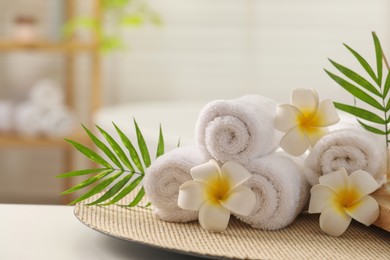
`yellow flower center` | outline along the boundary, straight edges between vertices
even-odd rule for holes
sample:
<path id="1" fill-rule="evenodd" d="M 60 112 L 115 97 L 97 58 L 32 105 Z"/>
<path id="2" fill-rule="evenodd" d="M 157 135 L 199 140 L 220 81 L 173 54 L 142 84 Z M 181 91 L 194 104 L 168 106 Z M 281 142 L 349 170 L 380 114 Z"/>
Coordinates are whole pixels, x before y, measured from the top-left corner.
<path id="1" fill-rule="evenodd" d="M 359 192 L 356 188 L 352 187 L 348 188 L 349 187 L 345 187 L 338 192 L 337 193 L 335 197 L 335 202 L 337 206 L 343 209 L 352 209 L 357 205 L 359 204 L 359 199 L 361 196 Z"/>
<path id="2" fill-rule="evenodd" d="M 207 181 L 208 186 L 207 187 L 205 191 L 205 195 L 207 199 L 208 200 L 212 203 L 215 204 L 219 204 L 220 201 L 224 201 L 228 198 L 229 192 L 231 189 L 231 185 L 229 180 L 225 177 L 225 178 L 220 176 L 216 174 L 216 176 Z"/>

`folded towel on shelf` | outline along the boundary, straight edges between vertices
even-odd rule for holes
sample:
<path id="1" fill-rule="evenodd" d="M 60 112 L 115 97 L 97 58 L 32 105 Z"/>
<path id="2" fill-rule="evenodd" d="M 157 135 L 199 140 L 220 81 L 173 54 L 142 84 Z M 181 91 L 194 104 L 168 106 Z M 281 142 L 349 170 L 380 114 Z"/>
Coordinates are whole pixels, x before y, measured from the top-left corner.
<path id="1" fill-rule="evenodd" d="M 42 108 L 46 109 L 50 109 L 58 105 L 63 104 L 64 100 L 64 94 L 62 89 L 59 83 L 53 80 L 46 79 L 36 82 L 32 87 L 29 94 L 29 100 L 35 105 Z"/>
<path id="2" fill-rule="evenodd" d="M 206 158 L 214 158 L 223 163 L 230 160 L 234 160 L 244 164 L 248 163 L 251 159 L 270 153 L 277 148 L 282 134 L 276 130 L 273 123 L 276 107 L 276 103 L 272 100 L 261 96 L 253 95 L 248 95 L 237 99 L 229 100 L 216 100 L 206 105 L 201 112 L 197 121 L 195 134 L 198 146 Z"/>
<path id="3" fill-rule="evenodd" d="M 30 102 L 26 102 L 20 104 L 15 107 L 14 120 L 15 130 L 21 134 L 32 136 L 36 136 L 42 134 L 43 128 L 43 116 L 44 112 L 41 108 Z"/>
<path id="4" fill-rule="evenodd" d="M 252 160 L 246 167 L 252 174 L 252 177 L 246 182 L 246 186 L 253 190 L 256 196 L 256 206 L 250 216 L 241 216 L 237 215 L 238 218 L 256 228 L 264 230 L 275 230 L 283 228 L 292 223 L 298 215 L 304 208 L 308 201 L 309 197 L 309 186 L 301 169 L 293 160 L 286 156 L 277 154 L 273 154 Z"/>
<path id="5" fill-rule="evenodd" d="M 0 132 L 8 132 L 12 130 L 13 128 L 13 120 L 14 104 L 10 101 L 5 100 L 1 100 L 0 103 Z"/>
<path id="6" fill-rule="evenodd" d="M 75 117 L 71 111 L 65 106 L 58 105 L 50 109 L 49 109 L 42 119 L 44 125 L 42 125 L 44 133 L 50 136 L 64 136 L 72 133 L 75 127 Z"/>
<path id="7" fill-rule="evenodd" d="M 163 155 L 154 161 L 148 170 L 143 183 L 145 190 L 149 200 L 152 204 L 154 214 L 162 220 L 176 222 L 186 222 L 196 220 L 199 212 L 184 210 L 178 207 L 178 201 L 179 187 L 185 182 L 191 180 L 190 169 L 195 166 L 202 164 L 206 162 L 199 150 L 194 146 L 188 146 L 175 149 Z"/>
<path id="8" fill-rule="evenodd" d="M 349 174 L 357 170 L 363 170 L 368 172 L 376 179 L 379 184 L 383 184 L 386 176 L 387 160 L 387 153 L 385 143 L 379 141 L 377 137 L 365 130 L 354 128 L 336 130 L 326 135 L 320 139 L 312 149 L 305 162 L 305 168 L 304 172 L 308 181 L 312 185 L 317 184 L 320 176 L 333 172 L 344 166 Z"/>

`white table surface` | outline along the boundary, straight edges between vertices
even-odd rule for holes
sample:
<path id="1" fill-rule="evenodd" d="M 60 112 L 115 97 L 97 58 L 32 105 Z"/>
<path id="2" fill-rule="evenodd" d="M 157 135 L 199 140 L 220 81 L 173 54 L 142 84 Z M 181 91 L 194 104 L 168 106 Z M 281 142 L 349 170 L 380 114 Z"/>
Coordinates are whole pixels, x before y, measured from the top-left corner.
<path id="1" fill-rule="evenodd" d="M 73 213 L 74 207 L 66 206 L 26 205 L 0 204 L 0 260 L 17 259 L 15 260 L 33 259 L 46 260 L 44 259 L 57 260 L 64 259 L 68 260 L 111 259 L 109 260 L 124 259 L 168 259 L 172 260 L 181 259 L 187 259 L 198 260 L 202 258 L 182 255 L 124 241 L 102 234 L 87 227 L 76 219 Z"/>

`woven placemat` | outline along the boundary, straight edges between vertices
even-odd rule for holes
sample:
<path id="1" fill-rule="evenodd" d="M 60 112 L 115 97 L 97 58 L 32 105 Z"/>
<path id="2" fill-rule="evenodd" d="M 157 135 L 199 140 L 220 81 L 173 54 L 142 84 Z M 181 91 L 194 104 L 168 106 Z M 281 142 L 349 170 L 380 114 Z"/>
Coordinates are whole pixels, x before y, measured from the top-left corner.
<path id="1" fill-rule="evenodd" d="M 193 254 L 205 257 L 236 259 L 362 259 L 390 259 L 390 237 L 389 233 L 373 226 L 369 227 L 353 222 L 346 232 L 340 237 L 327 236 L 320 230 L 318 222 L 318 215 L 301 214 L 294 223 L 287 228 L 277 231 L 266 231 L 256 230 L 236 219 L 232 218 L 226 231 L 222 233 L 211 233 L 203 230 L 197 222 L 182 224 L 165 222 L 158 219 L 153 215 L 151 209 L 138 207 L 132 208 L 117 206 L 90 206 L 80 203 L 75 206 L 75 214 L 78 219 L 89 227 L 93 229 L 114 237 L 143 244 L 187 254 Z M 89 201 L 95 200 L 99 195 Z"/>

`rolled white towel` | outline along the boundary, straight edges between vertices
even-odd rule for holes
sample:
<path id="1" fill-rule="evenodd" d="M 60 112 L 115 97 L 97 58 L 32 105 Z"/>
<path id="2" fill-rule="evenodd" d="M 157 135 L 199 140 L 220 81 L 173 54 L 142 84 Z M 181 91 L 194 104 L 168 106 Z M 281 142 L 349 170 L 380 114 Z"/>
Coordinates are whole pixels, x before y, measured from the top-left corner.
<path id="1" fill-rule="evenodd" d="M 198 212 L 185 210 L 178 207 L 178 201 L 179 187 L 185 182 L 191 180 L 190 169 L 195 166 L 202 164 L 206 162 L 199 150 L 194 146 L 188 146 L 175 149 L 163 155 L 152 163 L 145 176 L 143 185 L 148 198 L 152 205 L 154 214 L 162 220 L 176 222 L 185 222 L 197 220 Z"/>
<path id="2" fill-rule="evenodd" d="M 305 162 L 305 168 L 304 172 L 308 181 L 312 185 L 318 184 L 320 176 L 334 172 L 343 166 L 349 174 L 357 170 L 363 170 L 368 172 L 376 179 L 379 184 L 383 184 L 386 176 L 387 158 L 387 152 L 384 142 L 380 142 L 378 138 L 365 130 L 354 128 L 348 128 L 335 131 L 328 134 L 323 137 L 318 141 L 309 154 Z"/>
<path id="3" fill-rule="evenodd" d="M 0 101 L 0 132 L 8 132 L 12 130 L 13 128 L 13 118 L 14 106 L 12 102 L 11 101 L 3 100 L 5 101 Z"/>
<path id="4" fill-rule="evenodd" d="M 275 129 L 273 123 L 276 107 L 276 103 L 272 100 L 261 96 L 253 95 L 248 95 L 237 99 L 229 100 L 216 100 L 206 105 L 201 112 L 197 121 L 195 134 L 198 146 L 204 155 L 208 158 L 214 158 L 223 163 L 232 160 L 238 161 L 242 164 L 246 164 L 252 159 L 269 153 L 277 148 L 281 138 L 281 133 Z"/>
<path id="5" fill-rule="evenodd" d="M 37 82 L 33 85 L 29 94 L 29 100 L 35 105 L 42 108 L 46 109 L 50 109 L 58 105 L 63 104 L 64 100 L 64 94 L 62 89 L 59 83 L 53 80 L 46 79 Z"/>
<path id="6" fill-rule="evenodd" d="M 252 177 L 246 182 L 246 186 L 252 189 L 256 196 L 256 206 L 250 216 L 235 216 L 249 224 L 254 228 L 265 230 L 275 230 L 283 228 L 292 223 L 298 215 L 303 210 L 309 199 L 309 187 L 301 168 L 291 159 L 286 156 L 274 154 L 252 160 L 246 167 L 252 173 Z"/>
<path id="7" fill-rule="evenodd" d="M 31 136 L 36 136 L 42 134 L 43 128 L 43 119 L 44 111 L 31 102 L 26 102 L 20 104 L 16 106 L 15 110 L 14 117 L 15 130 L 21 134 Z"/>
<path id="8" fill-rule="evenodd" d="M 50 136 L 64 136 L 72 133 L 75 127 L 76 122 L 74 114 L 66 107 L 61 105 L 58 105 L 48 110 L 45 114 L 43 118 L 43 125 L 42 125 L 44 133 Z"/>

